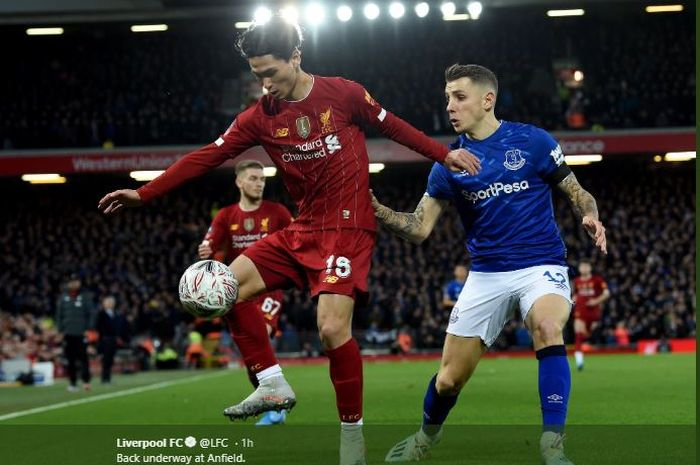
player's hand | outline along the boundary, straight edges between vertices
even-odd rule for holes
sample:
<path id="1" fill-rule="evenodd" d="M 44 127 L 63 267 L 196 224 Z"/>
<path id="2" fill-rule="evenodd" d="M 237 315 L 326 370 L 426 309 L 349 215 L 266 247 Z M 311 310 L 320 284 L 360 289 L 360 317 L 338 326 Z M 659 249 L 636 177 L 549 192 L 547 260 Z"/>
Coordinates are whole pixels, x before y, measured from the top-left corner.
<path id="1" fill-rule="evenodd" d="M 454 172 L 466 171 L 470 175 L 475 175 L 481 170 L 481 164 L 479 159 L 474 155 L 462 148 L 450 151 L 445 159 L 444 164 L 447 168 Z"/>
<path id="2" fill-rule="evenodd" d="M 126 189 L 122 189 L 110 193 L 104 196 L 100 201 L 97 208 L 105 214 L 113 214 L 125 207 L 137 207 L 143 205 L 140 196 L 136 190 Z"/>
<path id="3" fill-rule="evenodd" d="M 592 299 L 587 301 L 586 301 L 585 305 L 588 307 L 593 307 L 597 305 L 596 301 L 595 303 Z"/>
<path id="4" fill-rule="evenodd" d="M 211 247 L 210 246 L 210 241 L 208 240 L 204 240 L 203 242 L 199 244 L 198 249 L 198 254 L 200 259 L 208 259 L 213 255 L 213 251 Z"/>
<path id="5" fill-rule="evenodd" d="M 589 216 L 584 216 L 582 220 L 582 224 L 590 237 L 595 241 L 595 245 L 605 254 L 607 254 L 607 248 L 606 237 L 605 232 L 606 230 L 601 221 L 593 219 Z"/>

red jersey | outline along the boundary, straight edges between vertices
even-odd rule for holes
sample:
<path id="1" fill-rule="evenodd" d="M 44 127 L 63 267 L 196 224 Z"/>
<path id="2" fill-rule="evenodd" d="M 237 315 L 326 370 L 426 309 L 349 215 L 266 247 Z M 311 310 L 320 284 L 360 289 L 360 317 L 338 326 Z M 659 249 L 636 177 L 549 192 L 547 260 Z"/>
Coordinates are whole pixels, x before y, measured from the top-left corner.
<path id="1" fill-rule="evenodd" d="M 200 175 L 237 156 L 252 146 L 261 145 L 277 167 L 290 195 L 298 207 L 299 215 L 290 228 L 294 230 L 307 231 L 346 228 L 376 230 L 376 223 L 369 193 L 368 157 L 364 134 L 360 126 L 364 124 L 372 125 L 389 138 L 429 158 L 442 163 L 448 152 L 447 146 L 440 144 L 381 107 L 360 84 L 342 78 L 313 76 L 314 81 L 309 96 L 299 101 L 277 100 L 268 95 L 264 96 L 253 106 L 240 113 L 225 133 L 214 142 L 183 157 L 166 170 L 162 175 L 138 189 L 141 199 L 145 202 L 172 189 L 186 180 Z"/>
<path id="2" fill-rule="evenodd" d="M 255 242 L 273 232 L 286 228 L 292 221 L 292 215 L 284 205 L 278 203 L 263 200 L 258 209 L 251 211 L 243 211 L 238 203 L 220 209 L 213 221 L 204 239 L 210 241 L 210 246 L 215 252 L 216 258 L 228 264 Z M 223 249 L 224 253 L 220 256 L 216 253 Z"/>
<path id="3" fill-rule="evenodd" d="M 604 291 L 609 288 L 603 278 L 597 275 L 593 275 L 589 278 L 584 280 L 581 276 L 574 279 L 575 312 L 576 311 L 583 313 L 590 313 L 599 314 L 601 310 L 601 305 L 591 306 L 587 306 L 586 303 L 593 298 L 597 298 L 602 295 Z"/>

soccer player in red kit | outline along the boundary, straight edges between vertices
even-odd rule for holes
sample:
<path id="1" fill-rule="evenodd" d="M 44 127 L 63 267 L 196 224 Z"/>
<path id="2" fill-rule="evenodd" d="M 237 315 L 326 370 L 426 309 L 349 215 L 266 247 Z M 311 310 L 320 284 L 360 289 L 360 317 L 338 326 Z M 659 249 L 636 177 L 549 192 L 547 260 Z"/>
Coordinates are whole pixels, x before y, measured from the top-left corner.
<path id="1" fill-rule="evenodd" d="M 586 261 L 581 261 L 579 265 L 579 276 L 574 279 L 573 284 L 574 314 L 575 349 L 575 359 L 578 371 L 583 370 L 584 362 L 584 358 L 582 346 L 591 333 L 596 327 L 601 317 L 601 304 L 610 297 L 610 293 L 607 284 L 601 276 L 592 274 L 592 267 L 590 262 Z"/>
<path id="2" fill-rule="evenodd" d="M 265 24 L 254 24 L 238 37 L 238 48 L 267 93 L 253 106 L 243 111 L 216 141 L 184 156 L 157 178 L 137 190 L 117 190 L 100 199 L 99 208 L 107 214 L 148 202 L 192 178 L 203 174 L 255 145 L 262 145 L 279 171 L 290 195 L 298 206 L 298 217 L 289 227 L 261 239 L 234 260 L 230 268 L 239 281 L 239 300 L 231 310 L 239 346 L 247 366 L 257 375 L 260 385 L 250 396 L 223 412 L 232 419 L 243 418 L 270 410 L 289 409 L 296 403 L 295 395 L 284 377 L 270 345 L 262 316 L 245 302 L 252 297 L 267 291 L 294 286 L 310 288 L 311 296 L 317 300 L 317 322 L 320 338 L 330 362 L 330 377 L 335 390 L 338 413 L 341 421 L 340 464 L 365 464 L 362 434 L 362 363 L 358 344 L 352 336 L 351 325 L 355 300 L 363 300 L 367 291 L 367 281 L 375 239 L 376 224 L 369 192 L 368 154 L 361 125 L 372 125 L 389 138 L 455 171 L 476 174 L 480 168 L 479 159 L 463 149 L 451 151 L 380 106 L 360 84 L 342 78 L 311 75 L 301 69 L 301 30 L 297 25 L 275 16 Z"/>
<path id="3" fill-rule="evenodd" d="M 292 222 L 292 215 L 284 205 L 262 199 L 265 186 L 264 166 L 257 160 L 243 160 L 236 165 L 236 184 L 240 193 L 240 202 L 220 209 L 214 219 L 204 239 L 198 248 L 199 259 L 214 259 L 229 264 L 256 241 L 274 232 L 285 228 Z M 255 304 L 264 317 L 268 334 L 272 338 L 277 331 L 282 306 L 283 294 L 281 289 L 256 296 Z M 284 410 L 280 412 L 269 411 L 258 421 L 257 425 L 268 425 L 284 423 L 286 414 Z M 234 341 L 237 337 L 233 329 L 233 323 L 229 321 L 232 314 L 230 311 L 224 316 Z M 255 388 L 259 384 L 255 374 L 249 370 L 249 377 Z"/>

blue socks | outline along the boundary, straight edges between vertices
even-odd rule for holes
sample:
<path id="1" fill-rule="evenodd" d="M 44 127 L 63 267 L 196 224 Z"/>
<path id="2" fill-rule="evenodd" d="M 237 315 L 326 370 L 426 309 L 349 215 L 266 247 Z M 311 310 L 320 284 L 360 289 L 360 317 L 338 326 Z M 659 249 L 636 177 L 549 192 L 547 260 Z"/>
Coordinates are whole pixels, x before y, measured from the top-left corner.
<path id="1" fill-rule="evenodd" d="M 423 415 L 423 422 L 422 429 L 428 435 L 433 436 L 439 432 L 450 411 L 456 403 L 458 396 L 440 396 L 436 389 L 436 374 L 430 381 L 424 398 Z"/>
<path id="2" fill-rule="evenodd" d="M 535 352 L 539 363 L 539 390 L 543 422 L 543 431 L 552 431 L 558 433 L 562 433 L 565 425 L 571 385 L 571 376 L 565 346 L 559 345 L 544 348 Z"/>

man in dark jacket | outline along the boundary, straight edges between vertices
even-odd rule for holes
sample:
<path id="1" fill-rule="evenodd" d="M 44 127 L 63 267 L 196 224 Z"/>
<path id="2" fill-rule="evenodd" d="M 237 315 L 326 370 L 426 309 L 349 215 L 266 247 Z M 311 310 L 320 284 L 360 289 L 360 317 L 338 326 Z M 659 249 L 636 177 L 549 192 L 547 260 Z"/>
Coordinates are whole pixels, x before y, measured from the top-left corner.
<path id="1" fill-rule="evenodd" d="M 111 376 L 114 357 L 118 346 L 122 345 L 128 338 L 127 324 L 125 319 L 115 308 L 116 302 L 114 296 L 107 296 L 102 301 L 102 307 L 97 316 L 97 320 L 96 329 L 99 335 L 98 349 L 102 355 L 102 362 L 101 383 L 106 384 L 111 383 Z"/>
<path id="2" fill-rule="evenodd" d="M 89 367 L 86 342 L 86 331 L 94 327 L 94 306 L 90 294 L 81 290 L 81 280 L 77 274 L 70 274 L 65 292 L 61 295 L 57 304 L 56 317 L 57 329 L 64 334 L 64 350 L 68 365 L 68 371 L 70 382 L 68 389 L 71 393 L 77 391 L 77 361 L 81 366 L 81 377 L 85 391 L 91 389 L 90 381 L 91 377 Z"/>

